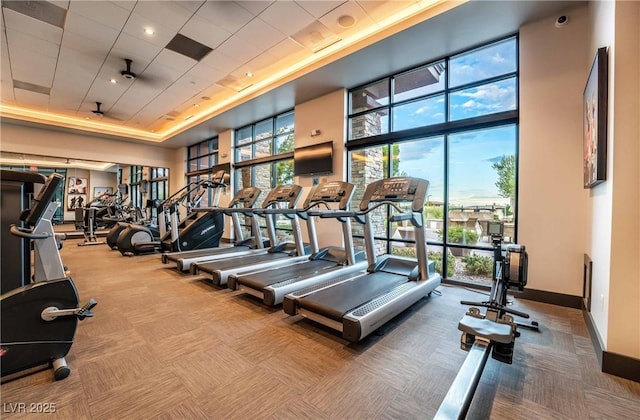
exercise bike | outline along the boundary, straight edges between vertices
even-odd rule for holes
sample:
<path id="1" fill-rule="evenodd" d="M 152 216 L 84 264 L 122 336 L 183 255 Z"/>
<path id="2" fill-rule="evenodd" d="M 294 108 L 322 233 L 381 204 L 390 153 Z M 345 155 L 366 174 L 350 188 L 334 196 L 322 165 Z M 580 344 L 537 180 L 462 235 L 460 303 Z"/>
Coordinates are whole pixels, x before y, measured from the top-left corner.
<path id="1" fill-rule="evenodd" d="M 79 307 L 79 300 L 76 288 L 71 278 L 67 276 L 58 249 L 58 245 L 51 221 L 60 202 L 52 202 L 56 189 L 64 178 L 58 174 L 53 172 L 49 177 L 29 210 L 24 212 L 21 218 L 25 226 L 10 225 L 11 234 L 26 239 L 26 246 L 34 245 L 34 270 L 32 281 L 25 285 L 8 291 L 0 296 L 1 319 L 0 348 L 1 381 L 5 382 L 50 367 L 54 369 L 54 378 L 58 380 L 66 378 L 70 371 L 65 359 L 72 345 L 78 321 L 93 316 L 92 309 L 97 303 L 93 298 L 83 307 Z"/>
<path id="2" fill-rule="evenodd" d="M 508 290 L 523 291 L 527 283 L 528 256 L 523 245 L 508 245 L 504 250 L 502 245 L 504 228 L 503 222 L 488 222 L 488 232 L 491 237 L 494 254 L 493 278 L 489 301 L 481 302 L 461 301 L 461 304 L 472 306 L 459 322 L 458 328 L 461 332 L 461 349 L 469 352 L 434 419 L 464 419 L 470 406 L 489 354 L 496 360 L 508 364 L 512 363 L 515 340 L 520 334 L 518 327 L 539 331 L 539 324 L 535 321 L 528 323 L 517 322 L 513 316 L 529 319 L 529 314 L 508 307 Z M 484 314 L 480 308 L 486 309 Z"/>

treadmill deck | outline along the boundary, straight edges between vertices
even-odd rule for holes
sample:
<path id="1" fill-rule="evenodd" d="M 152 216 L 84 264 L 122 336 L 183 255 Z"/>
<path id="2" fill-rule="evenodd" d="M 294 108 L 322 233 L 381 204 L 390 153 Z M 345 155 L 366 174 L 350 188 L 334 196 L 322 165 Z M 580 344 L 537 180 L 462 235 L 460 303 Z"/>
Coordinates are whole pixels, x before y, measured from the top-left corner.
<path id="1" fill-rule="evenodd" d="M 386 293 L 399 285 L 409 281 L 406 275 L 401 275 L 383 272 L 376 272 L 374 273 L 364 274 L 347 281 L 297 299 L 297 303 L 299 307 L 316 313 L 339 322 L 341 322 L 345 314 L 354 309 Z"/>

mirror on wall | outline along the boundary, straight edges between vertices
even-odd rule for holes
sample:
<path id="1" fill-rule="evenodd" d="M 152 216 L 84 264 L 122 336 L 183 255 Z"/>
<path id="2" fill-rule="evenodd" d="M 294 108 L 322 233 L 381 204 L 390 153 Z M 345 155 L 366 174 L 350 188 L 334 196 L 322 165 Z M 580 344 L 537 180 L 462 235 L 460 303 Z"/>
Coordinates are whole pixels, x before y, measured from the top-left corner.
<path id="1" fill-rule="evenodd" d="M 169 168 L 155 168 L 139 165 L 46 156 L 6 152 L 2 151 L 0 155 L 0 165 L 3 169 L 38 172 L 46 176 L 54 172 L 60 173 L 65 179 L 65 184 L 61 185 L 54 199 L 60 201 L 61 205 L 54 216 L 54 223 L 72 223 L 76 221 L 76 209 L 86 207 L 87 205 L 98 206 L 109 204 L 115 213 L 126 212 L 137 217 L 150 218 L 154 216 L 145 204 L 150 200 L 167 198 L 169 182 Z M 113 214 L 117 219 L 125 214 Z"/>

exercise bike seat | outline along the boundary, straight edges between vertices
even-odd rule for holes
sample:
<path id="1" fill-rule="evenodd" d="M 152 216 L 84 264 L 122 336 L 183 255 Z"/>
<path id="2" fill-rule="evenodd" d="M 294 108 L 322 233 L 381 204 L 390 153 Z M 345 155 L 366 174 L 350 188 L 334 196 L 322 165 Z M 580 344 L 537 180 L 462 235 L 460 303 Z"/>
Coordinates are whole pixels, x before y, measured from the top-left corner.
<path id="1" fill-rule="evenodd" d="M 494 342 L 503 343 L 509 343 L 513 342 L 515 338 L 511 325 L 500 323 L 484 318 L 480 318 L 469 315 L 465 315 L 459 322 L 458 329 L 463 332 L 468 334 L 487 339 Z"/>

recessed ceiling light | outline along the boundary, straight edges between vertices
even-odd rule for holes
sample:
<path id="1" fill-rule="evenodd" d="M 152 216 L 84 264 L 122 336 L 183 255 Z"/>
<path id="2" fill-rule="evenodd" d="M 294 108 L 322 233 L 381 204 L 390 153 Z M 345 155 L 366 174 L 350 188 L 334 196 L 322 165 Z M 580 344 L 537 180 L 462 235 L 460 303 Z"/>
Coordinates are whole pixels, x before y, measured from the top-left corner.
<path id="1" fill-rule="evenodd" d="M 147 27 L 145 28 L 144 29 L 144 33 L 149 36 L 151 36 L 155 34 L 155 32 L 152 28 L 148 27 Z"/>
<path id="2" fill-rule="evenodd" d="M 110 78 L 110 83 L 115 84 L 119 83 L 118 82 L 116 79 L 112 78 L 111 80 Z"/>
<path id="3" fill-rule="evenodd" d="M 350 15 L 341 15 L 337 20 L 338 25 L 344 28 L 348 28 L 352 26 L 356 23 L 356 18 Z"/>
<path id="4" fill-rule="evenodd" d="M 200 98 L 204 101 L 207 101 L 211 99 L 211 98 L 207 96 L 203 96 Z"/>
<path id="5" fill-rule="evenodd" d="M 198 107 L 201 106 L 197 103 L 193 104 L 194 107 Z"/>
<path id="6" fill-rule="evenodd" d="M 246 76 L 250 78 L 253 77 L 253 73 L 249 71 L 248 70 L 245 74 Z"/>

